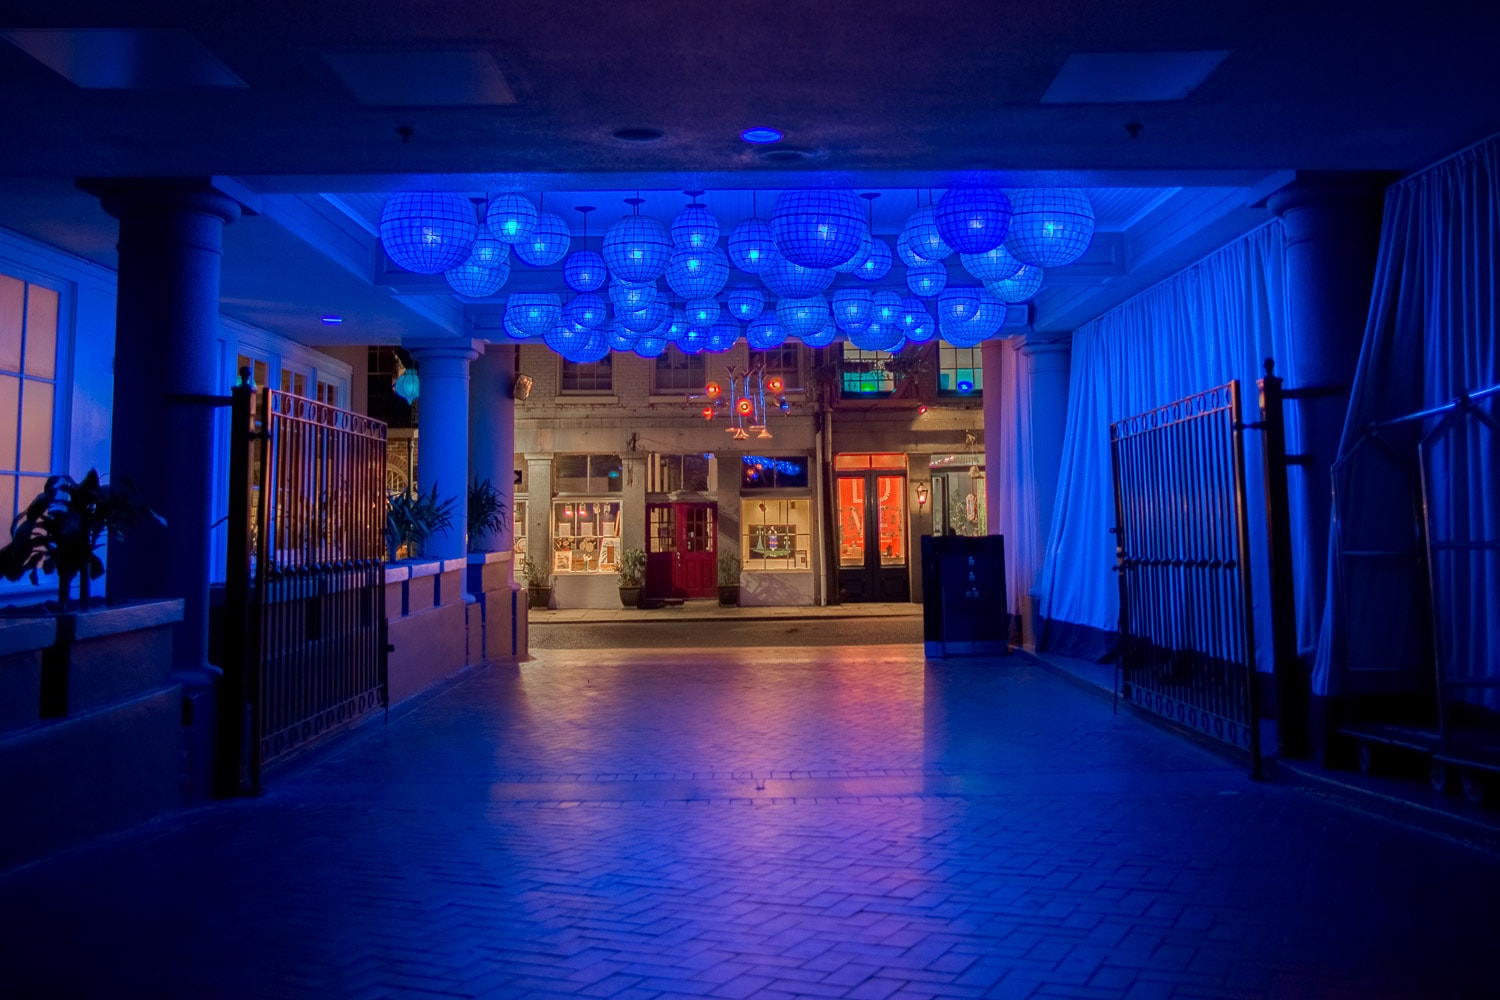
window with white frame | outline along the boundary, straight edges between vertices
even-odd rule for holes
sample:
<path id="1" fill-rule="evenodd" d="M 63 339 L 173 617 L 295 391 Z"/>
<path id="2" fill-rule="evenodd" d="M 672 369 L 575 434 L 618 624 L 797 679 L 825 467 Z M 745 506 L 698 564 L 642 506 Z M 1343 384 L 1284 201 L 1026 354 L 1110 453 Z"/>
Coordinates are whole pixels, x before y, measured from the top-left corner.
<path id="1" fill-rule="evenodd" d="M 40 491 L 54 466 L 60 295 L 58 290 L 0 274 L 0 512 L 6 516 L 5 524 Z"/>
<path id="2" fill-rule="evenodd" d="M 701 393 L 707 380 L 707 364 L 703 355 L 685 355 L 673 345 L 668 345 L 667 349 L 655 359 L 653 391 L 657 393 Z"/>
<path id="3" fill-rule="evenodd" d="M 662 454 L 652 453 L 647 457 L 647 493 L 705 492 L 710 489 L 711 455 L 702 453 L 690 454 Z"/>
<path id="4" fill-rule="evenodd" d="M 562 393 L 573 393 L 588 394 L 609 393 L 613 391 L 611 357 L 607 355 L 598 362 L 580 363 L 561 359 L 561 374 L 560 389 Z"/>
<path id="5" fill-rule="evenodd" d="M 942 342 L 939 349 L 939 393 L 946 395 L 967 395 L 983 392 L 983 374 L 980 348 L 961 348 Z"/>

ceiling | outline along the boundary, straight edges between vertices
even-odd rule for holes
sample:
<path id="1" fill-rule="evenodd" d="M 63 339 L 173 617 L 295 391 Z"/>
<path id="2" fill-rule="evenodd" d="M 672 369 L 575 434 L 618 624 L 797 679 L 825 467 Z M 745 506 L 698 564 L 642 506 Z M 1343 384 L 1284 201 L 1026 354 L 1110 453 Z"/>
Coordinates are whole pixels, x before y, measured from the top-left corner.
<path id="1" fill-rule="evenodd" d="M 727 230 L 755 198 L 764 216 L 777 189 L 826 184 L 877 192 L 876 231 L 896 232 L 921 193 L 979 179 L 1003 187 L 1063 184 L 1089 189 L 1101 230 L 1088 256 L 1050 275 L 1027 320 L 1041 330 L 1068 330 L 1265 220 L 1264 197 L 1302 171 L 1410 172 L 1500 129 L 1500 7 L 1475 4 L 1322 3 L 1231 0 L 992 2 L 741 2 L 575 0 L 567 5 L 461 0 L 432 5 L 399 0 L 158 0 L 130 5 L 87 0 L 0 13 L 0 95 L 4 94 L 6 139 L 0 161 L 0 224 L 113 267 L 114 224 L 72 184 L 76 177 L 209 176 L 250 210 L 225 232 L 224 312 L 306 342 L 374 342 L 487 329 L 486 304 L 462 304 L 434 283 L 387 269 L 368 225 L 386 191 L 419 187 L 546 193 L 549 209 L 595 204 L 594 235 L 637 189 L 669 219 L 687 189 L 701 190 Z M 1190 53 L 1207 77 L 1182 82 L 1163 53 Z M 753 124 L 779 128 L 783 142 L 754 147 L 738 137 Z M 317 323 L 325 311 L 346 317 L 338 329 Z M 511 282 L 546 281 L 518 266 Z"/>

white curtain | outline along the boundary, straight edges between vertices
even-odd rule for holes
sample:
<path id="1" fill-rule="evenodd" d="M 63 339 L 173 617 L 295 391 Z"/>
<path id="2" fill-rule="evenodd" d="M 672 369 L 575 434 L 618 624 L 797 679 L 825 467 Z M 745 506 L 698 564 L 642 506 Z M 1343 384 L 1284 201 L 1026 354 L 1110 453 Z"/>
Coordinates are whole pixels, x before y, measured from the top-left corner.
<path id="1" fill-rule="evenodd" d="M 1416 441 L 1436 428 L 1439 417 L 1388 426 L 1373 436 L 1366 432 L 1375 424 L 1434 407 L 1500 382 L 1500 137 L 1495 137 L 1387 189 L 1373 296 L 1343 437 L 1327 568 L 1328 585 L 1313 685 L 1317 694 L 1333 694 L 1385 689 L 1430 690 L 1426 667 L 1435 645 L 1448 670 L 1488 679 L 1500 678 L 1500 552 L 1471 549 L 1440 550 L 1432 565 L 1436 601 L 1429 619 L 1428 581 L 1415 558 L 1361 553 L 1417 552 L 1419 487 Z M 1433 441 L 1427 499 L 1437 542 L 1495 542 L 1500 536 L 1500 443 L 1471 416 L 1456 433 Z M 1496 690 L 1468 689 L 1468 698 L 1497 708 Z M 1475 405 L 1493 419 L 1500 418 L 1500 400 L 1493 396 Z"/>
<path id="2" fill-rule="evenodd" d="M 1038 529 L 1037 506 L 1032 447 L 1031 381 L 1026 372 L 1027 361 L 1014 341 L 1005 341 L 986 357 L 998 357 L 998 370 L 993 377 L 987 364 L 985 394 L 999 393 L 1001 427 L 986 427 L 986 440 L 996 442 L 996 462 L 986 464 L 987 489 L 997 497 L 995 522 L 988 527 L 991 533 L 1005 536 L 1007 601 L 1013 623 L 1022 612 L 1022 602 L 1033 586 L 1041 564 L 1042 547 Z"/>
<path id="3" fill-rule="evenodd" d="M 1248 420 L 1257 419 L 1255 387 L 1265 358 L 1287 359 L 1288 330 L 1284 228 L 1273 221 L 1077 330 L 1073 340 L 1069 405 L 1060 479 L 1040 584 L 1041 614 L 1048 620 L 1045 646 L 1060 648 L 1052 636 L 1067 633 L 1069 624 L 1112 635 L 1118 628 L 1118 584 L 1115 574 L 1114 513 L 1109 431 L 1110 423 L 1237 378 L 1241 380 Z M 1260 663 L 1269 669 L 1268 590 L 1264 569 L 1264 524 L 1259 436 L 1247 433 L 1248 498 L 1251 504 L 1252 550 L 1261 561 L 1253 578 Z M 1288 410 L 1288 451 L 1297 451 L 1295 415 Z M 1295 386 L 1295 374 L 1282 364 L 1276 372 Z M 1299 563 L 1294 552 L 1294 572 L 1303 579 L 1309 567 Z"/>

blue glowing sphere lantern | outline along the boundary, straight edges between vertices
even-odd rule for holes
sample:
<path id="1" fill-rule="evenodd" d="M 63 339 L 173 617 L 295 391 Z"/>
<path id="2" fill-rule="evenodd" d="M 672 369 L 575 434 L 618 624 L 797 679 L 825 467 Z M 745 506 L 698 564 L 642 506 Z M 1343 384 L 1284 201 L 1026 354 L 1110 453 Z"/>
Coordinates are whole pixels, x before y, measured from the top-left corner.
<path id="1" fill-rule="evenodd" d="M 608 287 L 609 298 L 620 313 L 638 310 L 661 298 L 661 294 L 653 282 L 631 282 L 620 280 L 613 280 Z"/>
<path id="2" fill-rule="evenodd" d="M 536 229 L 540 213 L 530 200 L 518 194 L 507 194 L 496 197 L 489 203 L 486 213 L 486 226 L 493 237 L 507 244 L 518 244 L 528 239 Z"/>
<path id="3" fill-rule="evenodd" d="M 516 255 L 524 262 L 534 267 L 550 267 L 562 261 L 567 254 L 571 244 L 571 232 L 565 220 L 555 213 L 543 211 L 539 216 L 535 230 L 527 239 L 515 244 Z"/>
<path id="4" fill-rule="evenodd" d="M 832 308 L 832 317 L 838 329 L 848 332 L 860 331 L 872 321 L 874 307 L 872 294 L 867 290 L 855 288 L 841 288 L 834 292 Z"/>
<path id="5" fill-rule="evenodd" d="M 856 252 L 848 261 L 832 267 L 837 273 L 855 273 L 865 262 L 873 251 L 872 246 L 874 239 L 867 227 L 862 231 L 860 248 Z"/>
<path id="6" fill-rule="evenodd" d="M 658 357 L 665 351 L 668 341 L 663 337 L 648 335 L 642 335 L 637 338 L 632 348 L 633 352 L 640 357 L 650 359 Z"/>
<path id="7" fill-rule="evenodd" d="M 697 329 L 708 329 L 718 322 L 722 313 L 722 308 L 717 299 L 710 297 L 686 301 L 684 311 L 690 326 Z"/>
<path id="8" fill-rule="evenodd" d="M 563 272 L 565 281 L 569 287 L 578 292 L 593 292 L 603 287 L 608 277 L 607 267 L 601 255 L 593 251 L 581 250 L 569 254 L 564 264 Z"/>
<path id="9" fill-rule="evenodd" d="M 902 309 L 898 319 L 898 325 L 906 341 L 914 343 L 927 343 L 937 335 L 937 325 L 922 299 L 915 297 L 908 297 L 902 301 Z"/>
<path id="10" fill-rule="evenodd" d="M 869 351 L 889 351 L 898 348 L 905 343 L 905 339 L 898 322 L 877 322 L 872 323 L 863 330 L 849 335 L 849 342 L 859 349 Z"/>
<path id="11" fill-rule="evenodd" d="M 872 322 L 887 325 L 893 325 L 897 322 L 901 309 L 901 296 L 894 291 L 882 290 L 873 295 L 873 307 Z"/>
<path id="12" fill-rule="evenodd" d="M 514 318 L 515 325 L 530 337 L 546 336 L 560 324 L 562 316 L 562 304 L 559 296 L 555 293 L 515 292 L 508 297 L 506 308 L 506 319 Z"/>
<path id="13" fill-rule="evenodd" d="M 975 254 L 965 253 L 961 255 L 962 264 L 971 276 L 986 284 L 1011 278 L 1023 265 L 1002 244 L 985 253 Z"/>
<path id="14" fill-rule="evenodd" d="M 669 314 L 665 329 L 661 331 L 663 336 L 671 343 L 679 343 L 684 334 L 688 331 L 689 326 L 685 311 L 681 309 L 672 309 Z"/>
<path id="15" fill-rule="evenodd" d="M 508 305 L 502 318 L 502 325 L 505 333 L 511 340 L 520 341 L 534 339 L 535 335 L 520 326 L 517 322 L 518 312 L 514 312 Z"/>
<path id="16" fill-rule="evenodd" d="M 668 319 L 670 311 L 666 301 L 658 297 L 651 297 L 639 309 L 624 311 L 617 311 L 622 324 L 635 332 L 643 333 L 657 329 Z"/>
<path id="17" fill-rule="evenodd" d="M 810 268 L 797 264 L 778 254 L 760 272 L 761 279 L 768 289 L 780 298 L 806 298 L 823 293 L 834 281 L 836 274 L 831 269 Z"/>
<path id="18" fill-rule="evenodd" d="M 855 277 L 867 281 L 877 281 L 883 279 L 890 271 L 893 261 L 893 254 L 890 246 L 883 238 L 872 236 L 868 256 L 853 272 Z"/>
<path id="19" fill-rule="evenodd" d="M 679 350 L 685 355 L 696 355 L 701 353 L 706 349 L 708 341 L 708 330 L 698 330 L 689 326 L 681 334 L 675 342 Z"/>
<path id="20" fill-rule="evenodd" d="M 777 254 L 771 224 L 764 219 L 752 218 L 738 224 L 731 233 L 728 243 L 728 256 L 736 268 L 748 274 L 759 274 L 765 265 Z"/>
<path id="21" fill-rule="evenodd" d="M 746 331 L 746 339 L 751 348 L 757 350 L 768 350 L 784 343 L 788 335 L 786 330 L 778 320 L 774 312 L 766 311 L 750 323 Z"/>
<path id="22" fill-rule="evenodd" d="M 999 301 L 1013 303 L 1028 301 L 1038 293 L 1043 281 L 1043 268 L 1027 264 L 1021 266 L 1013 276 L 1003 280 L 986 283 L 985 288 Z"/>
<path id="23" fill-rule="evenodd" d="M 994 188 L 955 188 L 947 191 L 936 204 L 934 219 L 939 236 L 945 244 L 960 253 L 984 253 L 1004 243 L 1011 222 L 1012 204 L 1004 192 Z M 916 249 L 925 255 L 921 246 Z"/>
<path id="24" fill-rule="evenodd" d="M 608 341 L 611 350 L 623 352 L 632 351 L 642 335 L 617 322 L 610 325 L 608 336 Z"/>
<path id="25" fill-rule="evenodd" d="M 1006 245 L 1013 256 L 1023 263 L 1045 268 L 1062 266 L 1077 260 L 1090 246 L 1095 229 L 1095 218 L 1091 203 L 1084 192 L 1078 189 L 1044 188 L 1018 191 L 1014 198 L 1014 212 Z"/>
<path id="26" fill-rule="evenodd" d="M 896 240 L 895 251 L 897 258 L 908 267 L 915 266 L 921 266 L 931 262 L 917 254 L 912 248 L 911 242 L 912 236 L 910 230 L 903 230 Z"/>
<path id="27" fill-rule="evenodd" d="M 729 313 L 737 320 L 741 322 L 750 322 L 763 312 L 765 305 L 765 296 L 758 288 L 741 287 L 731 290 L 727 297 Z"/>
<path id="28" fill-rule="evenodd" d="M 954 347 L 961 348 L 970 348 L 978 346 L 985 338 L 981 330 L 970 327 L 968 323 L 960 321 L 939 320 L 939 330 L 942 340 Z"/>
<path id="29" fill-rule="evenodd" d="M 603 297 L 595 293 L 590 292 L 576 295 L 563 307 L 563 318 L 566 323 L 571 323 L 580 328 L 590 329 L 602 326 L 608 318 L 608 304 Z"/>
<path id="30" fill-rule="evenodd" d="M 789 336 L 800 338 L 821 328 L 829 317 L 829 309 L 827 301 L 820 296 L 804 299 L 782 299 L 777 305 L 776 318 Z"/>
<path id="31" fill-rule="evenodd" d="M 602 243 L 602 255 L 613 278 L 629 282 L 653 282 L 665 273 L 672 253 L 672 244 L 667 231 L 658 220 L 645 216 L 631 215 L 623 218 L 607 230 Z"/>
<path id="32" fill-rule="evenodd" d="M 740 335 L 740 325 L 734 320 L 727 316 L 722 316 L 709 327 L 705 341 L 705 351 L 712 353 L 724 353 L 731 349 L 738 342 Z"/>
<path id="33" fill-rule="evenodd" d="M 916 256 L 928 261 L 936 261 L 944 259 L 953 253 L 953 249 L 943 238 L 937 225 L 935 207 L 925 206 L 917 210 L 909 217 L 904 231 L 908 234 L 908 247 Z"/>
<path id="34" fill-rule="evenodd" d="M 983 299 L 981 287 L 973 286 L 950 286 L 941 293 L 938 299 L 938 316 L 940 320 L 963 322 L 973 318 L 978 312 Z"/>
<path id="35" fill-rule="evenodd" d="M 481 235 L 475 241 L 474 247 L 468 259 L 463 263 L 444 272 L 448 284 L 457 294 L 470 298 L 483 298 L 493 295 L 504 285 L 510 274 L 509 246 L 487 235 Z"/>
<path id="36" fill-rule="evenodd" d="M 437 274 L 463 264 L 469 257 L 479 233 L 475 206 L 461 194 L 453 192 L 406 192 L 392 195 L 385 203 L 379 228 L 380 239 L 387 255 L 400 267 L 416 273 Z"/>
<path id="37" fill-rule="evenodd" d="M 906 280 L 908 288 L 914 295 L 926 298 L 935 297 L 947 286 L 948 274 L 946 266 L 940 262 L 907 267 Z"/>
<path id="38" fill-rule="evenodd" d="M 670 231 L 670 237 L 674 247 L 703 250 L 717 245 L 720 234 L 720 226 L 718 220 L 705 206 L 695 203 L 687 207 L 673 219 Z"/>
<path id="39" fill-rule="evenodd" d="M 666 279 L 669 286 L 675 293 L 685 299 L 696 299 L 713 297 L 723 289 L 729 274 L 729 263 L 724 251 L 716 246 L 704 249 L 680 248 L 673 252 L 666 273 Z"/>
<path id="40" fill-rule="evenodd" d="M 867 226 L 859 199 L 851 190 L 787 189 L 778 198 L 771 223 L 776 247 L 787 260 L 808 268 L 830 268 L 846 262 L 859 251 Z"/>
<path id="41" fill-rule="evenodd" d="M 838 329 L 831 318 L 817 330 L 811 333 L 803 335 L 801 339 L 803 344 L 810 348 L 820 348 L 829 346 L 837 337 Z"/>
<path id="42" fill-rule="evenodd" d="M 582 334 L 580 339 L 574 342 L 569 352 L 564 355 L 569 361 L 576 363 L 595 363 L 601 361 L 610 353 L 611 345 L 608 333 L 601 329 L 591 329 Z"/>

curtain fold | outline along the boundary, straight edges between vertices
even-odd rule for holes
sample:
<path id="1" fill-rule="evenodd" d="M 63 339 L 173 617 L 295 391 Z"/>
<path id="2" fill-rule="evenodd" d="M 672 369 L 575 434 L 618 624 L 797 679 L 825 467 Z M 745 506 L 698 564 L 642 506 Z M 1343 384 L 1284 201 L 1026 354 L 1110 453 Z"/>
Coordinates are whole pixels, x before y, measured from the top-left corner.
<path id="1" fill-rule="evenodd" d="M 1032 449 L 1033 442 L 1031 384 L 1026 368 L 1027 360 L 1012 342 L 1008 341 L 999 347 L 999 371 L 996 379 L 986 381 L 985 391 L 999 393 L 1001 426 L 992 430 L 986 427 L 986 440 L 996 440 L 998 461 L 986 469 L 988 489 L 998 494 L 996 523 L 989 530 L 1005 537 L 1007 601 L 1013 624 L 1017 622 L 1041 564 L 1042 547 L 1038 529 L 1037 504 Z"/>
<path id="2" fill-rule="evenodd" d="M 1247 419 L 1254 419 L 1255 381 L 1262 376 L 1264 358 L 1288 358 L 1287 278 L 1284 228 L 1273 221 L 1077 330 L 1073 339 L 1069 403 L 1060 479 L 1039 585 L 1041 613 L 1051 630 L 1056 623 L 1079 625 L 1111 634 L 1117 631 L 1119 606 L 1113 535 L 1114 505 L 1109 433 L 1110 423 L 1237 378 L 1241 380 Z M 1264 553 L 1264 498 L 1260 483 L 1260 440 L 1249 433 L 1246 456 L 1253 553 Z M 1268 588 L 1263 567 L 1253 578 L 1259 656 L 1263 670 L 1269 668 Z M 1288 411 L 1288 449 L 1295 452 L 1298 439 L 1294 413 Z M 1306 554 L 1293 557 L 1298 580 L 1307 576 Z M 1293 386 L 1296 372 L 1277 367 Z"/>
<path id="3" fill-rule="evenodd" d="M 1373 296 L 1341 444 L 1326 572 L 1328 581 L 1313 681 L 1317 694 L 1430 690 L 1433 649 L 1450 670 L 1489 680 L 1500 678 L 1500 552 L 1471 548 L 1435 550 L 1430 581 L 1424 572 L 1420 542 L 1423 468 L 1418 461 L 1417 442 L 1437 428 L 1440 418 L 1395 425 L 1367 434 L 1372 425 L 1446 403 L 1500 382 L 1500 137 L 1492 138 L 1395 185 L 1387 190 Z M 1500 539 L 1500 441 L 1472 415 L 1430 439 L 1426 483 L 1433 541 L 1463 545 Z M 1463 697 L 1498 708 L 1496 689 L 1472 688 Z M 1482 414 L 1500 420 L 1500 400 L 1493 396 L 1475 405 Z"/>

